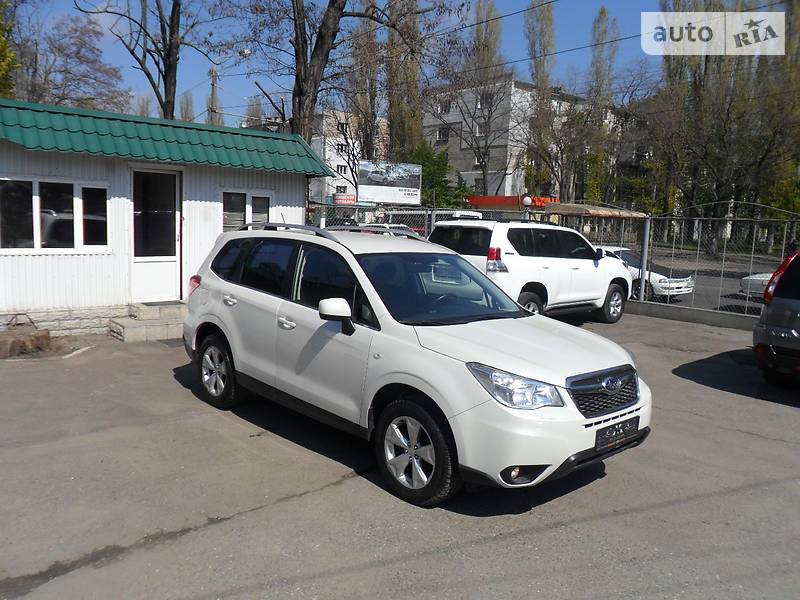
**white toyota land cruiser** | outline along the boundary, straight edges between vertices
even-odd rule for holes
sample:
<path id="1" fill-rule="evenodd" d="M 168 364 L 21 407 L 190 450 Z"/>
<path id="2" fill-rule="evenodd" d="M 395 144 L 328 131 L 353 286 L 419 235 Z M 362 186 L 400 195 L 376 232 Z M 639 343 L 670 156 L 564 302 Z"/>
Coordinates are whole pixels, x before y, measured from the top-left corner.
<path id="1" fill-rule="evenodd" d="M 456 493 L 464 479 L 510 488 L 537 485 L 640 444 L 650 432 L 651 392 L 637 374 L 631 355 L 618 345 L 595 334 L 525 311 L 461 256 L 409 233 L 359 232 L 267 223 L 262 230 L 244 230 L 223 234 L 191 282 L 189 309 L 182 332 L 188 354 L 195 361 L 204 399 L 223 410 L 239 402 L 242 387 L 372 441 L 380 470 L 392 492 L 411 503 L 430 506 Z"/>
<path id="2" fill-rule="evenodd" d="M 632 288 L 632 276 L 620 260 L 605 258 L 602 250 L 594 247 L 582 236 L 574 230 L 544 223 L 466 219 L 462 220 L 437 222 L 428 239 L 460 254 L 482 271 L 510 296 L 532 312 L 564 313 L 595 311 L 604 322 L 615 323 L 621 318 Z"/>

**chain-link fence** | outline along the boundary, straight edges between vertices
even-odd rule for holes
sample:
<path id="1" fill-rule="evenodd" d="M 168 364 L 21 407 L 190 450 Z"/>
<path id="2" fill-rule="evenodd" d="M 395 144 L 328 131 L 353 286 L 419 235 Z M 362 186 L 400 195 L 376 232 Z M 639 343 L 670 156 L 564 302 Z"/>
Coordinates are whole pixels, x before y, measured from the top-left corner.
<path id="1" fill-rule="evenodd" d="M 694 218 L 656 217 L 648 218 L 572 216 L 548 215 L 547 220 L 580 231 L 595 245 L 621 258 L 626 264 L 634 280 L 634 296 L 639 297 L 639 289 L 644 281 L 643 297 L 647 301 L 753 315 L 760 314 L 764 289 L 769 279 L 786 255 L 797 249 L 797 237 L 800 232 L 800 214 L 796 219 L 768 220 L 729 218 Z M 406 225 L 421 235 L 428 236 L 435 222 L 454 218 L 460 211 L 454 210 L 361 208 L 337 206 L 316 208 L 312 223 L 319 225 L 324 214 L 327 226 L 386 223 Z M 515 212 L 481 211 L 482 219 L 545 220 L 545 215 Z M 647 269 L 643 268 L 642 258 L 647 260 Z"/>
<path id="2" fill-rule="evenodd" d="M 763 220 L 728 218 L 689 218 L 656 217 L 648 219 L 594 219 L 578 227 L 593 243 L 620 256 L 627 264 L 634 278 L 634 287 L 638 288 L 644 280 L 644 300 L 736 313 L 756 315 L 760 313 L 764 288 L 784 257 L 795 249 L 799 221 L 785 220 Z M 647 260 L 647 276 L 643 275 L 642 257 Z"/>

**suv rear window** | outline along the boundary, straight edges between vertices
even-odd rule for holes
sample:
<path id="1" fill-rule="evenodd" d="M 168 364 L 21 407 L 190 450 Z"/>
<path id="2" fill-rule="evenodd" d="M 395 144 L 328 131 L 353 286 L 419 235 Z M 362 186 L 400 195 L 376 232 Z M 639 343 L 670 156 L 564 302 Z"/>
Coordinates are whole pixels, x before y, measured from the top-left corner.
<path id="1" fill-rule="evenodd" d="M 800 300 L 800 255 L 798 255 L 792 261 L 780 280 L 775 292 L 775 297 L 785 298 L 789 299 Z"/>
<path id="2" fill-rule="evenodd" d="M 246 254 L 247 248 L 249 244 L 249 240 L 245 238 L 230 241 L 222 248 L 213 260 L 210 266 L 211 270 L 221 278 L 227 281 L 235 282 L 241 261 Z"/>
<path id="3" fill-rule="evenodd" d="M 430 241 L 444 246 L 457 253 L 465 255 L 486 256 L 488 253 L 492 234 L 492 230 L 480 227 L 436 227 L 429 238 Z"/>

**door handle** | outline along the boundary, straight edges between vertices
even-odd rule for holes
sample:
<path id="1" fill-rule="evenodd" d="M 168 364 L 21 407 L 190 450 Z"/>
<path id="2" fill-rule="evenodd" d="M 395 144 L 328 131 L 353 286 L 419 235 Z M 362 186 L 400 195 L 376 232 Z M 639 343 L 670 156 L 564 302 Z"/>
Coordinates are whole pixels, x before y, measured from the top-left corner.
<path id="1" fill-rule="evenodd" d="M 575 270 L 580 270 L 581 267 L 573 267 L 570 269 Z"/>
<path id="2" fill-rule="evenodd" d="M 288 318 L 284 316 L 279 316 L 278 319 L 279 325 L 283 328 L 289 330 L 296 328 L 296 323 Z"/>
<path id="3" fill-rule="evenodd" d="M 222 298 L 224 304 L 228 306 L 233 306 L 237 304 L 237 299 L 229 295 L 224 295 Z"/>

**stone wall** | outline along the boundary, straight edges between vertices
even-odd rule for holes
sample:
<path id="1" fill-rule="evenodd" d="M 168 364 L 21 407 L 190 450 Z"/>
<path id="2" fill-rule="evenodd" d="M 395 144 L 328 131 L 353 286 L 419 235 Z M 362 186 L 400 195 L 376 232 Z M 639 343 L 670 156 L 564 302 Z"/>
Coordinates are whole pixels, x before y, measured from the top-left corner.
<path id="1" fill-rule="evenodd" d="M 0 331 L 4 330 L 15 321 L 21 324 L 32 323 L 38 330 L 49 330 L 52 336 L 95 334 L 108 334 L 108 321 L 114 318 L 127 317 L 129 309 L 127 305 L 43 311 L 36 311 L 14 314 L 0 314 Z"/>

